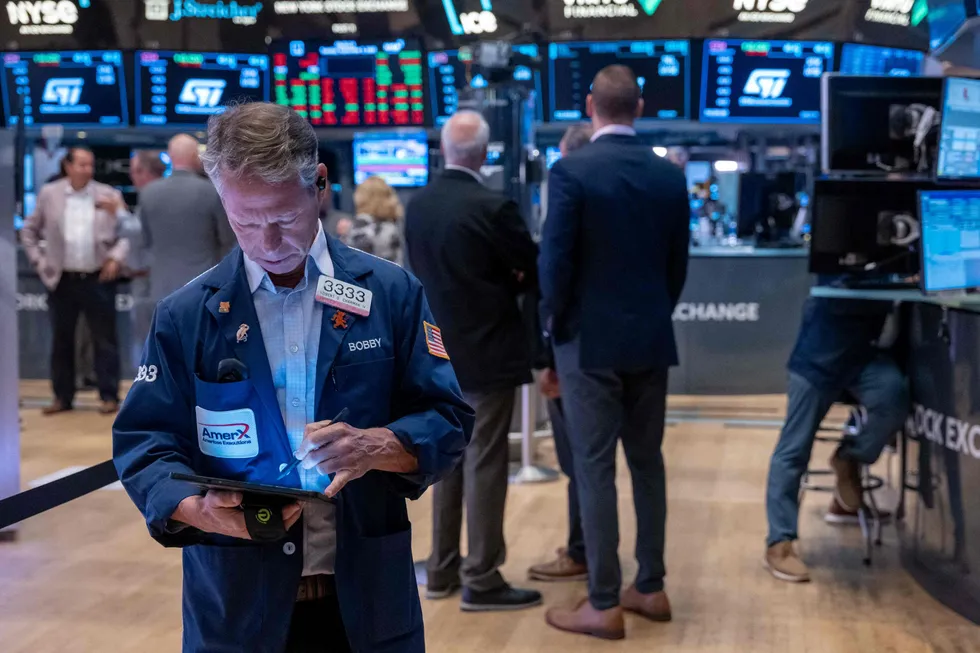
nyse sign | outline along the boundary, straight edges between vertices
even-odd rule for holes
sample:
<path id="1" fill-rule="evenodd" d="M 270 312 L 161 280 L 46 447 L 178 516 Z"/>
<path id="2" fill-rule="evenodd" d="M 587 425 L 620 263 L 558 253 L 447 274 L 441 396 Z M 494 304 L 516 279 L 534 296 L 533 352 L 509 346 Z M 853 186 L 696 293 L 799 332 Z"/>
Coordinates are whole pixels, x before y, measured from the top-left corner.
<path id="1" fill-rule="evenodd" d="M 899 26 L 909 26 L 911 22 L 911 14 L 917 0 L 871 0 L 871 5 L 865 15 L 865 20 L 869 22 L 887 24 Z"/>
<path id="2" fill-rule="evenodd" d="M 742 22 L 777 23 L 791 23 L 795 21 L 797 15 L 806 9 L 809 0 L 734 0 L 734 10 L 740 12 L 737 19 Z"/>
<path id="3" fill-rule="evenodd" d="M 67 35 L 72 34 L 79 17 L 79 6 L 88 7 L 91 0 L 80 0 L 78 5 L 70 0 L 11 0 L 6 3 L 7 14 L 10 25 L 18 27 L 20 35 Z"/>

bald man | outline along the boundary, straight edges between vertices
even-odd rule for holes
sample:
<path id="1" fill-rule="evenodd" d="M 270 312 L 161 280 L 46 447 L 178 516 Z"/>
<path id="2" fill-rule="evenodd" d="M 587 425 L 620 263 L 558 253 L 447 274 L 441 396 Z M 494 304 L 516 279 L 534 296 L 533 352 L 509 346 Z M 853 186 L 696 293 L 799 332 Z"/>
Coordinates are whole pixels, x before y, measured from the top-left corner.
<path id="1" fill-rule="evenodd" d="M 150 269 L 150 295 L 153 305 L 197 276 L 217 264 L 234 245 L 236 241 L 216 191 L 210 181 L 197 173 L 201 168 L 198 140 L 187 134 L 178 134 L 170 140 L 167 151 L 172 163 L 172 173 L 170 177 L 149 183 L 140 192 L 140 214 L 144 229 Z"/>
<path id="2" fill-rule="evenodd" d="M 537 591 L 517 589 L 507 584 L 498 569 L 505 559 L 503 519 L 507 485 L 508 438 L 517 387 L 532 381 L 530 349 L 518 304 L 518 296 L 536 283 L 536 248 L 514 202 L 484 186 L 479 171 L 486 158 L 490 129 L 480 114 L 464 110 L 455 114 L 442 129 L 441 149 L 446 162 L 445 171 L 414 195 L 406 210 L 406 243 L 412 269 L 423 283 L 466 400 L 476 411 L 476 426 L 462 463 L 443 481 L 434 487 L 433 545 L 428 567 L 427 599 L 449 598 L 462 585 L 462 609 L 468 611 L 512 610 L 540 604 L 541 596 Z M 466 502 L 468 550 L 465 560 L 459 556 L 463 498 Z"/>

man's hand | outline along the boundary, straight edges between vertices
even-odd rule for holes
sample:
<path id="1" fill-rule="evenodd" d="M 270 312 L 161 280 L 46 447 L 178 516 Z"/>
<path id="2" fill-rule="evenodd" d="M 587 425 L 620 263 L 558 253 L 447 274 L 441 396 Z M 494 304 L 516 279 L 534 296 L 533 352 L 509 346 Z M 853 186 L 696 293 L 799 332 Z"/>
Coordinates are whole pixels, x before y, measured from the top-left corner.
<path id="1" fill-rule="evenodd" d="M 412 473 L 418 470 L 418 460 L 403 447 L 392 431 L 386 428 L 358 429 L 342 422 L 335 423 L 326 421 L 306 425 L 304 438 L 294 455 L 302 461 L 301 466 L 305 469 L 316 468 L 322 474 L 333 474 L 332 481 L 325 491 L 326 496 L 333 498 L 350 481 L 360 477 L 372 470 L 400 473 Z"/>
<path id="2" fill-rule="evenodd" d="M 125 204 L 121 196 L 113 194 L 106 196 L 100 197 L 95 204 L 98 209 L 114 214 L 125 208 Z"/>
<path id="3" fill-rule="evenodd" d="M 545 398 L 553 400 L 560 397 L 560 385 L 557 373 L 553 368 L 547 368 L 542 371 L 539 380 L 539 385 L 541 393 Z"/>
<path id="4" fill-rule="evenodd" d="M 246 527 L 244 513 L 241 508 L 242 493 L 236 492 L 209 490 L 205 496 L 195 495 L 185 498 L 178 506 L 171 517 L 172 520 L 188 525 L 204 532 L 224 535 L 242 539 L 251 539 Z M 286 530 L 290 529 L 300 517 L 302 510 L 301 504 L 293 503 L 284 507 L 282 515 Z"/>
<path id="5" fill-rule="evenodd" d="M 113 259 L 107 259 L 100 272 L 99 281 L 103 283 L 115 281 L 119 276 L 121 269 L 121 264 L 117 261 Z"/>

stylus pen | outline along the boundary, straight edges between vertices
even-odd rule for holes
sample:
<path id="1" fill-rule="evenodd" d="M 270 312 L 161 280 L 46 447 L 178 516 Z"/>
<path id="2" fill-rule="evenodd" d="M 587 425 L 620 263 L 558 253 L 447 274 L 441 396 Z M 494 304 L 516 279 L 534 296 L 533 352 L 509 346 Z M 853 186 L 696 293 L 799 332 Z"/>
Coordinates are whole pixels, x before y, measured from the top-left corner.
<path id="1" fill-rule="evenodd" d="M 277 478 L 276 481 L 281 481 L 294 471 L 301 462 L 301 459 L 295 459 L 285 467 Z M 347 407 L 344 407 L 331 422 L 331 424 L 341 422 L 346 418 L 349 411 Z"/>

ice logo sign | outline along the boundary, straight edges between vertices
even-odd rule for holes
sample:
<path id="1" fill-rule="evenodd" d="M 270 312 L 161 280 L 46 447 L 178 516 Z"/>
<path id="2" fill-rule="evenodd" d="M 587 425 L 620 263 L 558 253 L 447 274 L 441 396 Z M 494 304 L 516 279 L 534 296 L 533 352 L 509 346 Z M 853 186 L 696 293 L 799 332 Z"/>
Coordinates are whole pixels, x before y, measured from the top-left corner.
<path id="1" fill-rule="evenodd" d="M 42 103 L 39 107 L 39 111 L 43 114 L 75 114 L 88 113 L 91 107 L 80 104 L 82 90 L 85 81 L 81 78 L 52 78 L 47 81 L 43 90 L 41 99 Z"/>
<path id="2" fill-rule="evenodd" d="M 220 112 L 225 108 L 219 105 L 226 86 L 226 81 L 221 79 L 203 79 L 193 78 L 186 81 L 178 97 L 179 104 L 175 108 L 178 114 L 214 114 Z"/>
<path id="3" fill-rule="evenodd" d="M 747 95 L 755 95 L 765 100 L 774 100 L 781 97 L 787 85 L 791 72 L 787 69 L 757 69 L 750 74 L 743 91 Z"/>

